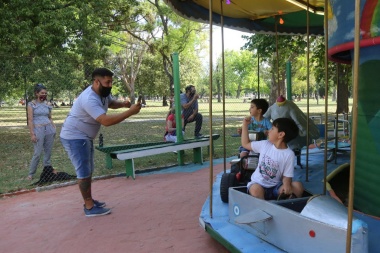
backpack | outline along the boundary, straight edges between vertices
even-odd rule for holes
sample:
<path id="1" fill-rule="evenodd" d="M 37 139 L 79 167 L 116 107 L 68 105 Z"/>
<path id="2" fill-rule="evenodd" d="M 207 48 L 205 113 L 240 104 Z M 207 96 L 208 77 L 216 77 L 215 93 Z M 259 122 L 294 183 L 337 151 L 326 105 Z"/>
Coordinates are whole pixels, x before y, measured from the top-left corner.
<path id="1" fill-rule="evenodd" d="M 47 183 L 55 181 L 62 181 L 74 179 L 77 177 L 75 175 L 71 175 L 65 172 L 58 172 L 51 166 L 45 166 L 40 176 L 40 180 L 32 184 L 32 185 L 36 185 L 40 186 Z"/>

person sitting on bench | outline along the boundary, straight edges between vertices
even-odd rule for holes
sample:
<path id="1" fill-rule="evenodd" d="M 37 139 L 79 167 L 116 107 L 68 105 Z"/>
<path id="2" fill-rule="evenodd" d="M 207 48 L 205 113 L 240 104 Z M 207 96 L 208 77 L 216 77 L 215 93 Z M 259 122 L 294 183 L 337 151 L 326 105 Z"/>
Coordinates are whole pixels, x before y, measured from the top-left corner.
<path id="1" fill-rule="evenodd" d="M 168 115 L 166 119 L 166 131 L 164 136 L 164 140 L 167 142 L 177 142 L 176 126 L 175 115 L 175 108 L 171 108 Z M 184 119 L 182 115 L 182 127 L 184 124 Z M 183 136 L 184 135 L 184 131 L 182 131 Z"/>
<path id="2" fill-rule="evenodd" d="M 187 124 L 195 121 L 195 125 L 194 136 L 195 138 L 199 138 L 203 136 L 200 132 L 202 127 L 203 120 L 203 116 L 198 111 L 198 102 L 199 94 L 197 93 L 194 85 L 188 85 L 185 89 L 185 93 L 180 94 L 180 100 L 182 108 L 182 114 L 184 118 L 184 122 L 183 129 L 184 132 Z"/>

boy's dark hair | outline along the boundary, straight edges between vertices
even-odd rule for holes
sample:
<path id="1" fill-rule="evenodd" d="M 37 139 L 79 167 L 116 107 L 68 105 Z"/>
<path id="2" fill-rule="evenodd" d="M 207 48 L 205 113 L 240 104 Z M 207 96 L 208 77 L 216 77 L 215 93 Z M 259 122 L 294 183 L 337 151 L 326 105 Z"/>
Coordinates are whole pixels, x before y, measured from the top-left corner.
<path id="1" fill-rule="evenodd" d="M 265 114 L 269 107 L 269 102 L 268 104 L 267 100 L 263 99 L 254 99 L 250 102 L 256 105 L 257 109 L 261 109 L 262 111 L 261 115 Z"/>
<path id="2" fill-rule="evenodd" d="M 107 76 L 111 77 L 115 74 L 112 71 L 106 68 L 96 68 L 92 73 L 92 80 L 93 80 L 98 76 L 103 77 Z"/>
<path id="3" fill-rule="evenodd" d="M 299 130 L 299 129 L 294 120 L 289 118 L 277 118 L 277 119 L 273 121 L 272 125 L 278 128 L 278 132 L 284 132 L 285 134 L 284 141 L 285 143 L 289 143 L 292 140 L 298 136 Z"/>

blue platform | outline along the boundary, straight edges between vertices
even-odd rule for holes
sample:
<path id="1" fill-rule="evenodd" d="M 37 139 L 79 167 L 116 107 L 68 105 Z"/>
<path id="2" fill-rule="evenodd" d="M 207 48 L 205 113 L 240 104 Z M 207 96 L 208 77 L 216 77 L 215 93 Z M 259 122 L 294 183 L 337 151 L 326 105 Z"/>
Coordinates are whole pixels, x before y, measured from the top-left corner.
<path id="1" fill-rule="evenodd" d="M 216 180 L 213 185 L 212 200 L 208 197 L 203 206 L 200 215 L 200 223 L 212 237 L 225 246 L 229 251 L 234 252 L 283 252 L 282 250 L 264 241 L 229 222 L 228 211 L 228 203 L 222 203 L 220 196 L 220 184 L 222 173 L 217 175 Z M 324 156 L 323 152 L 309 153 L 308 170 L 308 181 L 306 181 L 306 159 L 305 155 L 301 155 L 302 170 L 298 165 L 295 171 L 294 180 L 302 182 L 306 190 L 314 194 L 323 194 L 323 184 L 322 180 L 324 177 Z M 380 252 L 380 245 L 377 240 L 380 238 L 380 219 L 376 217 L 372 217 L 355 211 L 354 215 L 368 224 L 369 237 L 369 252 Z M 336 163 L 333 161 L 327 163 L 327 175 L 337 168 L 341 164 L 350 162 L 350 155 L 348 151 L 347 153 L 339 154 L 336 158 Z M 212 203 L 212 218 L 210 214 L 210 202 Z"/>

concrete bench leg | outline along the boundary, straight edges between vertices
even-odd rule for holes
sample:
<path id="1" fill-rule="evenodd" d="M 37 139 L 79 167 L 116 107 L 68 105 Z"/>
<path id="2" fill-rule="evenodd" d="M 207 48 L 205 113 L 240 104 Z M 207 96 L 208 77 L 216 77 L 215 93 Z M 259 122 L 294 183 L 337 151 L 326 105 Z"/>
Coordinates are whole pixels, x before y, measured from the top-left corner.
<path id="1" fill-rule="evenodd" d="M 125 160 L 126 174 L 127 179 L 130 175 L 134 180 L 135 178 L 135 173 L 134 164 L 134 160 L 132 159 L 127 159 L 129 160 Z"/>
<path id="2" fill-rule="evenodd" d="M 113 165 L 112 164 L 112 159 L 109 153 L 106 153 L 106 168 L 108 169 L 112 169 Z"/>
<path id="3" fill-rule="evenodd" d="M 202 147 L 197 147 L 199 148 L 194 148 L 193 151 L 193 162 L 196 163 L 203 164 L 202 149 Z"/>

